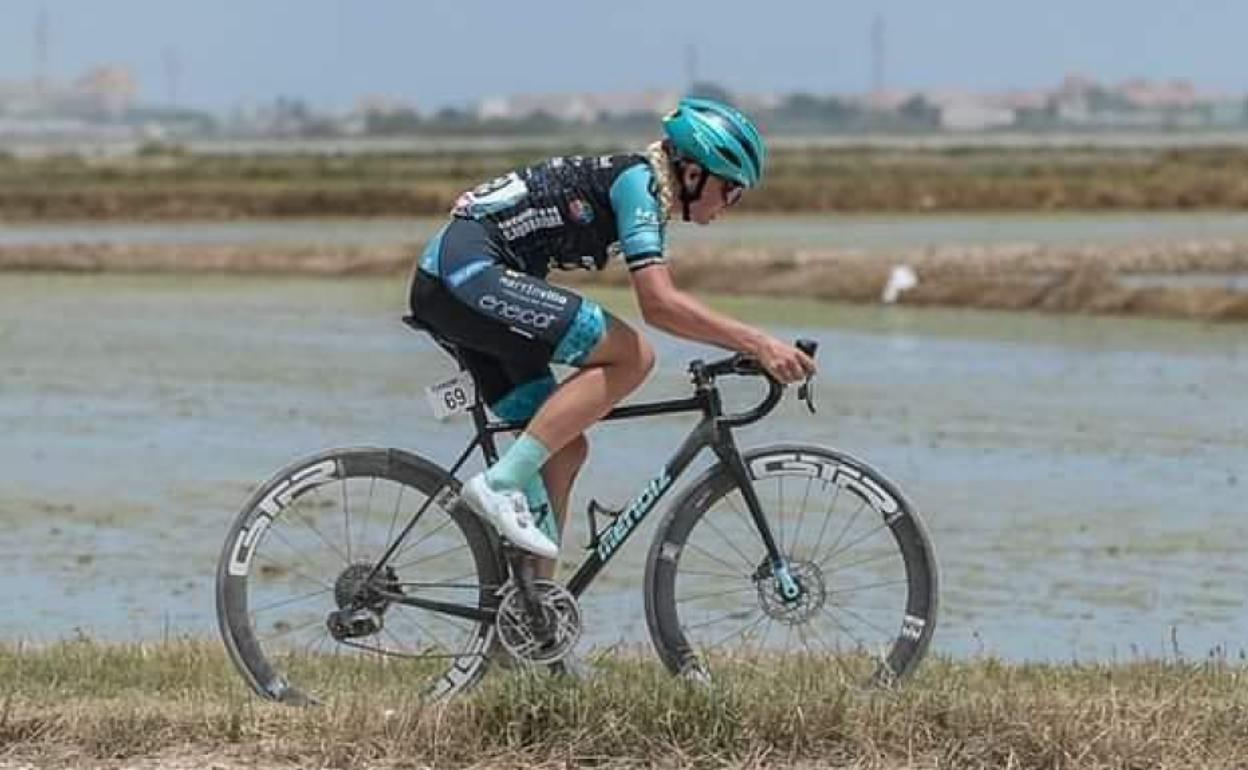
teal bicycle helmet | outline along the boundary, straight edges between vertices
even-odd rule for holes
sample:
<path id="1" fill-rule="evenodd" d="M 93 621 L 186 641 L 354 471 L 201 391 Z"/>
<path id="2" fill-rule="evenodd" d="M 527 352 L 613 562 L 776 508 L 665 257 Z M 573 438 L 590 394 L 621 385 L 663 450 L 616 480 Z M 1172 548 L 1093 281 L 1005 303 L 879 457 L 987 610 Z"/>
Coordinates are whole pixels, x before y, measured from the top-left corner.
<path id="1" fill-rule="evenodd" d="M 750 188 L 757 186 L 761 180 L 766 160 L 766 148 L 758 131 L 749 118 L 739 111 L 721 102 L 700 98 L 686 97 L 680 101 L 676 109 L 663 119 L 665 134 L 680 156 L 695 162 L 712 174 Z"/>

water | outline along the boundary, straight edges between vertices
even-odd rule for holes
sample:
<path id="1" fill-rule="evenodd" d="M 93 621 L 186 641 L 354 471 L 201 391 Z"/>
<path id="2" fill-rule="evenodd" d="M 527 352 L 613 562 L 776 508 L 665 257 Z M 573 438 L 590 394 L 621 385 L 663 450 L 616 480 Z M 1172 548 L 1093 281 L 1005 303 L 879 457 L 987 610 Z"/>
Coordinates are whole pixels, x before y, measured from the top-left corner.
<path id="1" fill-rule="evenodd" d="M 942 606 L 934 649 L 958 656 L 993 654 L 1015 660 L 1123 659 L 1180 652 L 1195 657 L 1222 646 L 1237 654 L 1248 637 L 1245 486 L 1248 482 L 1247 337 L 1239 327 L 1185 322 L 787 303 L 732 301 L 723 306 L 786 337 L 811 336 L 821 341 L 820 413 L 812 419 L 792 400 L 741 439 L 747 445 L 790 439 L 838 446 L 881 467 L 918 502 L 933 537 L 942 571 Z M 154 638 L 166 633 L 215 634 L 213 576 L 223 534 L 250 489 L 296 456 L 340 444 L 409 447 L 449 464 L 466 439 L 463 423 L 438 424 L 427 414 L 421 387 L 452 372 L 446 356 L 400 324 L 403 286 L 395 279 L 82 276 L 0 274 L 0 517 L 9 529 L 0 546 L 6 638 L 49 640 L 82 631 L 108 639 Z M 575 495 L 570 543 L 585 542 L 584 508 L 590 496 L 614 504 L 628 499 L 690 426 L 682 417 L 667 417 L 599 427 L 591 433 L 592 457 Z M 590 642 L 646 642 L 639 576 L 655 514 L 584 598 Z M 684 362 L 707 350 L 655 334 L 662 364 L 641 396 L 667 398 L 685 392 Z M 602 294 L 603 301 L 626 312 L 633 304 L 622 294 Z"/>
<path id="2" fill-rule="evenodd" d="M 1058 215 L 1030 214 L 917 216 L 913 215 L 821 215 L 772 217 L 730 216 L 708 228 L 677 224 L 671 228 L 672 243 L 678 246 L 706 244 L 860 249 L 873 252 L 953 244 L 1033 243 L 1059 245 L 1090 243 L 1167 242 L 1207 238 L 1248 239 L 1248 213 L 1152 213 L 1132 214 Z M 376 245 L 424 241 L 444 222 L 442 218 L 213 222 L 48 224 L 6 225 L 0 228 L 0 246 L 39 245 L 66 243 L 176 244 L 231 245 L 267 244 Z"/>
<path id="3" fill-rule="evenodd" d="M 1140 273 L 1124 275 L 1119 280 L 1123 287 L 1131 289 L 1141 288 L 1170 287 L 1212 288 L 1240 292 L 1248 292 L 1248 273 L 1235 273 L 1210 272 L 1181 274 L 1165 273 Z"/>

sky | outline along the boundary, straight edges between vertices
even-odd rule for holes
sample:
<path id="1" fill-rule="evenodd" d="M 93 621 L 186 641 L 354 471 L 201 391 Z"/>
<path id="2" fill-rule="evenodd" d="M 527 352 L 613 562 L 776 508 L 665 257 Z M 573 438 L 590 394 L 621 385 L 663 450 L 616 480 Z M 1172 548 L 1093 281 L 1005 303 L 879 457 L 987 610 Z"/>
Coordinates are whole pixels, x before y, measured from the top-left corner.
<path id="1" fill-rule="evenodd" d="M 872 87 L 872 21 L 882 18 L 885 30 L 885 84 L 900 89 L 957 88 L 978 91 L 1055 86 L 1066 73 L 1085 73 L 1110 84 L 1137 77 L 1156 79 L 1188 78 L 1206 90 L 1248 94 L 1248 3 L 1243 0 L 1045 0 L 1039 3 L 1002 0 L 749 0 L 505 1 L 489 0 L 4 0 L 0 5 L 0 80 L 31 79 L 36 70 L 36 25 L 42 8 L 48 20 L 48 68 L 53 80 L 66 81 L 101 63 L 125 64 L 138 76 L 142 101 L 221 110 L 296 96 L 321 109 L 348 110 L 361 95 L 376 95 L 407 101 L 424 110 L 471 103 L 493 95 L 679 88 L 687 85 L 687 50 L 696 50 L 696 75 L 739 92 L 863 93 Z"/>

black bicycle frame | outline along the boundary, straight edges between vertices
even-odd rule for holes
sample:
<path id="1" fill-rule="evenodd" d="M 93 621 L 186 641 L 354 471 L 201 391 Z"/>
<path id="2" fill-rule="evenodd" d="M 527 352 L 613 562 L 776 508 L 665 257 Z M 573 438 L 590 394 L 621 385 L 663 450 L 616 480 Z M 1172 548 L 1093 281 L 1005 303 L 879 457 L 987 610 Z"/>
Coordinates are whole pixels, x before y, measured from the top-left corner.
<path id="1" fill-rule="evenodd" d="M 701 412 L 703 416 L 655 478 L 649 481 L 593 543 L 593 549 L 566 586 L 573 595 L 580 596 L 703 449 L 710 448 L 731 473 L 741 492 L 774 567 L 782 564 L 780 553 L 756 495 L 750 475 L 739 453 L 731 429 L 759 420 L 774 408 L 782 392 L 782 387 L 770 379 L 768 396 L 757 407 L 745 413 L 730 415 L 723 414 L 721 398 L 713 376 L 704 373 L 700 361 L 691 366 L 696 388 L 695 395 L 687 398 L 616 407 L 602 419 L 610 421 L 688 412 Z M 494 439 L 495 434 L 524 430 L 528 421 L 493 421 L 488 418 L 484 406 L 479 401 L 470 409 L 477 433 L 450 470 L 444 484 L 452 479 L 475 449 L 480 447 L 488 467 L 498 460 L 498 451 Z M 422 599 L 384 590 L 381 595 L 392 601 L 475 620 L 490 620 L 495 615 L 492 610 Z M 382 569 L 436 497 L 436 492 L 429 497 L 374 567 L 372 576 Z"/>

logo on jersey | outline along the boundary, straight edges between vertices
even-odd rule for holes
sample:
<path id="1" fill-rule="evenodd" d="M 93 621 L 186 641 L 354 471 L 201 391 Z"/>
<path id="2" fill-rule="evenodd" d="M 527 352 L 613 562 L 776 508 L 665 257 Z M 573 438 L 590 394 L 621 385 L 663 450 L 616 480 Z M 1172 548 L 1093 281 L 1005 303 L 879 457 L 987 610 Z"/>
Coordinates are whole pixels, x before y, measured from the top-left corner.
<path id="1" fill-rule="evenodd" d="M 568 213 L 572 221 L 580 225 L 589 225 L 594 220 L 594 214 L 592 206 L 583 200 L 575 199 L 568 204 Z"/>
<path id="2" fill-rule="evenodd" d="M 553 323 L 556 317 L 553 313 L 544 312 L 514 304 L 491 294 L 485 294 L 478 301 L 478 305 L 488 313 L 504 320 L 514 322 L 537 329 L 546 329 Z"/>
<path id="3" fill-rule="evenodd" d="M 547 305 L 554 303 L 562 306 L 567 304 L 568 300 L 567 296 L 549 287 L 536 282 L 527 276 L 513 271 L 507 271 L 505 275 L 499 277 L 499 284 L 514 295 L 522 295 L 527 298 L 534 299 Z"/>
<path id="4" fill-rule="evenodd" d="M 639 206 L 634 210 L 634 224 L 641 226 L 660 226 L 660 220 L 658 212 Z"/>
<path id="5" fill-rule="evenodd" d="M 498 226 L 504 238 L 509 241 L 516 240 L 539 230 L 555 228 L 562 226 L 563 221 L 558 209 L 554 207 L 545 207 L 541 208 L 530 208 L 511 218 L 500 222 Z"/>

